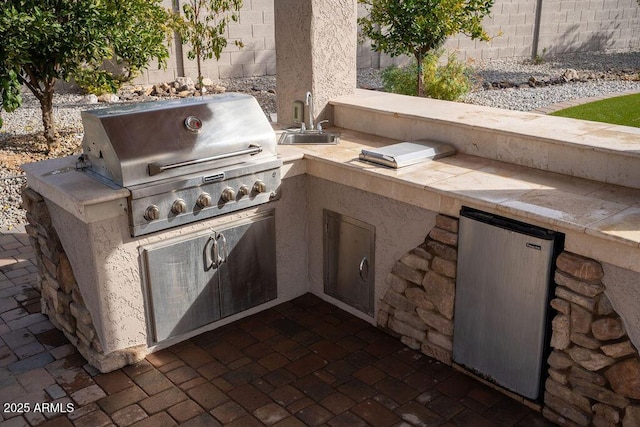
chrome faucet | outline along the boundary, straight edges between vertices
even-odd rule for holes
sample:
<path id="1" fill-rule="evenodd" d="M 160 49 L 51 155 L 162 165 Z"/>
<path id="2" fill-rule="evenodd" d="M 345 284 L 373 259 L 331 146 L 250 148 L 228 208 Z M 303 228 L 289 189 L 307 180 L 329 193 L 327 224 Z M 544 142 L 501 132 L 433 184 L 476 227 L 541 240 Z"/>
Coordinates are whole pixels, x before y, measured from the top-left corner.
<path id="1" fill-rule="evenodd" d="M 309 124 L 309 129 L 312 130 L 314 129 L 313 114 L 313 98 L 312 94 L 309 90 L 306 94 L 306 96 L 305 103 L 308 108 Z"/>

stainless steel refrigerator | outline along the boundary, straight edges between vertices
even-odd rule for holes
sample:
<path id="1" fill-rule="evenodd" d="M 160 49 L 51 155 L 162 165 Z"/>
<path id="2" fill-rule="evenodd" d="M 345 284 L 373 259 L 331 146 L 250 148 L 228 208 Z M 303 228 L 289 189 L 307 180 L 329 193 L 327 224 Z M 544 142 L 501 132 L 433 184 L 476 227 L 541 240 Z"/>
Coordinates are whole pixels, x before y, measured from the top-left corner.
<path id="1" fill-rule="evenodd" d="M 460 215 L 454 325 L 453 360 L 477 375 L 532 400 L 539 400 L 550 332 L 549 303 L 555 257 L 561 249 L 564 239 L 562 234 L 489 213 L 463 207 Z"/>

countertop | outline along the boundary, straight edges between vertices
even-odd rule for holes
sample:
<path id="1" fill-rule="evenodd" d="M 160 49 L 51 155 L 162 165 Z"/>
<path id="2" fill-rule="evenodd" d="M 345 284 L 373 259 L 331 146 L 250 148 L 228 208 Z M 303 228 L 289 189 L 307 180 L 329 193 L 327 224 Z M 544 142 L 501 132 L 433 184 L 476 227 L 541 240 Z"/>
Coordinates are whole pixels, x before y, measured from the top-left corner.
<path id="1" fill-rule="evenodd" d="M 338 145 L 278 145 L 278 152 L 284 163 L 282 175 L 284 179 L 304 173 L 367 191 L 437 212 L 457 217 L 461 206 L 466 205 L 566 233 L 565 247 L 569 250 L 640 272 L 640 190 L 559 174 L 460 153 L 453 156 L 409 166 L 396 170 L 361 161 L 357 157 L 363 148 L 379 147 L 399 141 L 340 128 L 328 128 L 327 132 L 338 132 L 342 135 Z M 122 189 L 114 191 L 85 174 L 74 170 L 75 156 L 24 165 L 30 187 L 76 215 L 85 215 L 89 212 L 100 217 L 111 214 L 114 210 L 104 209 L 105 204 L 116 201 L 116 210 L 126 209 L 121 200 L 128 196 L 128 190 Z"/>
<path id="2" fill-rule="evenodd" d="M 566 247 L 579 253 L 640 271 L 640 190 L 541 170 L 460 153 L 450 157 L 425 162 L 395 170 L 358 160 L 358 156 L 362 148 L 379 147 L 400 141 L 338 128 L 328 128 L 327 132 L 341 132 L 340 144 L 323 146 L 315 145 L 279 146 L 279 153 L 286 164 L 301 158 L 306 159 L 305 173 L 348 185 L 432 210 L 457 217 L 461 206 L 466 205 L 567 233 Z"/>

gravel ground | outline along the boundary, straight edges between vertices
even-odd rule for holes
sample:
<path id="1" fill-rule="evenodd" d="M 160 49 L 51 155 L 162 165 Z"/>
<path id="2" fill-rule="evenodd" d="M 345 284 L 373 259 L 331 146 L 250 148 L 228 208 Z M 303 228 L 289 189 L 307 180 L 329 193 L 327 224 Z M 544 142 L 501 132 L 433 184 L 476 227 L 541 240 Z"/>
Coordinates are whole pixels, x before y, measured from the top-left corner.
<path id="1" fill-rule="evenodd" d="M 556 58 L 545 58 L 541 65 L 518 59 L 503 59 L 474 64 L 476 89 L 464 98 L 463 102 L 515 110 L 528 111 L 567 100 L 633 91 L 640 91 L 640 81 L 634 81 L 640 71 L 640 51 L 631 53 L 562 55 Z M 18 165 L 24 163 L 79 153 L 82 134 L 80 115 L 81 110 L 105 107 L 106 103 L 90 104 L 85 96 L 73 93 L 56 94 L 54 115 L 61 142 L 51 153 L 47 153 L 44 139 L 39 135 L 42 131 L 40 109 L 37 100 L 29 93 L 25 93 L 23 106 L 12 113 L 1 112 L 4 124 L 0 131 L 0 229 L 6 229 L 25 222 L 24 212 L 20 207 L 20 192 L 25 182 Z M 267 115 L 276 111 L 275 76 L 225 80 L 218 82 L 229 90 L 248 93 L 256 97 Z M 380 90 L 382 85 L 379 70 L 367 69 L 358 72 L 358 87 Z M 530 87 L 530 81 L 559 83 L 563 74 L 569 69 L 575 70 L 581 81 Z"/>

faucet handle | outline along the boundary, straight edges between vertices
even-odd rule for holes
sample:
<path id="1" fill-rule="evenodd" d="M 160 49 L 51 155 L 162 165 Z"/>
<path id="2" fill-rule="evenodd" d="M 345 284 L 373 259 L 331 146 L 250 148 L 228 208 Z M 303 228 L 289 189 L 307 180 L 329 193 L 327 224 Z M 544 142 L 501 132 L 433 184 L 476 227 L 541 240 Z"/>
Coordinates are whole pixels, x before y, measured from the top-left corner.
<path id="1" fill-rule="evenodd" d="M 323 120 L 319 122 L 318 122 L 316 127 L 317 131 L 322 132 L 323 129 L 322 126 L 323 123 L 327 123 L 330 121 L 328 120 Z"/>

